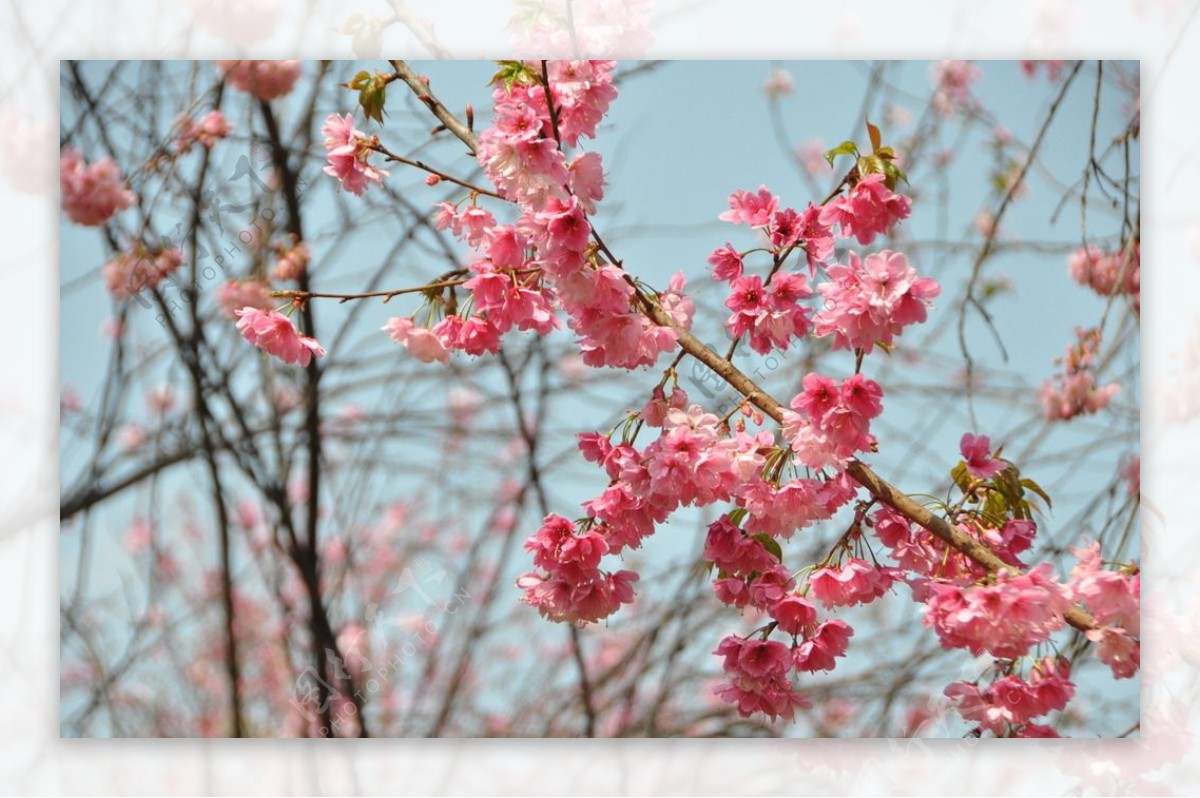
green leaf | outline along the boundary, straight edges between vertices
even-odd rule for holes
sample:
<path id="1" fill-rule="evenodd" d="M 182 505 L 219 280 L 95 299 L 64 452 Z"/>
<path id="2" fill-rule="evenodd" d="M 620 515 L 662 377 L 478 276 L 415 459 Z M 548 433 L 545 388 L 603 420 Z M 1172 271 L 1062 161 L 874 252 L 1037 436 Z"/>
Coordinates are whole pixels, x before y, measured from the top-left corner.
<path id="1" fill-rule="evenodd" d="M 518 60 L 501 60 L 497 62 L 499 68 L 490 80 L 488 85 L 493 85 L 497 83 L 503 83 L 506 91 L 510 91 L 514 85 L 534 85 L 540 82 L 540 76 L 523 62 Z"/>
<path id="2" fill-rule="evenodd" d="M 1011 505 L 1016 506 L 1021 502 L 1024 496 L 1024 492 L 1019 481 L 1019 473 L 1015 466 L 1010 465 L 993 478 L 993 483 L 1005 497 Z"/>
<path id="3" fill-rule="evenodd" d="M 779 542 L 764 533 L 759 533 L 753 537 L 760 542 L 775 558 L 778 561 L 782 561 L 782 551 Z"/>
<path id="4" fill-rule="evenodd" d="M 898 182 L 902 180 L 906 184 L 910 183 L 905 173 L 901 170 L 889 159 L 883 160 L 883 167 L 882 171 L 885 176 L 885 184 L 894 191 Z M 886 156 L 880 155 L 880 159 Z"/>
<path id="5" fill-rule="evenodd" d="M 875 173 L 886 174 L 885 166 L 886 162 L 877 155 L 871 154 L 872 155 L 861 156 L 857 162 L 858 171 L 861 176 Z"/>
<path id="6" fill-rule="evenodd" d="M 1019 481 L 1021 485 L 1035 493 L 1045 501 L 1048 508 L 1052 508 L 1052 503 L 1050 495 L 1034 480 L 1028 478 L 1024 478 Z"/>
<path id="7" fill-rule="evenodd" d="M 984 506 L 984 513 L 987 521 L 995 526 L 1001 524 L 1007 519 L 1009 508 L 1009 504 L 1005 497 L 999 492 L 990 492 Z"/>
<path id="8" fill-rule="evenodd" d="M 829 150 L 824 153 L 825 159 L 833 166 L 835 158 L 840 155 L 858 155 L 858 149 L 856 144 L 852 141 L 846 140 L 836 147 Z"/>
<path id="9" fill-rule="evenodd" d="M 967 470 L 965 461 L 960 460 L 958 464 L 951 469 L 950 476 L 961 491 L 965 492 L 969 489 L 972 478 Z"/>
<path id="10" fill-rule="evenodd" d="M 877 152 L 881 146 L 881 135 L 879 129 L 868 120 L 867 119 L 866 125 L 871 143 L 873 152 Z"/>

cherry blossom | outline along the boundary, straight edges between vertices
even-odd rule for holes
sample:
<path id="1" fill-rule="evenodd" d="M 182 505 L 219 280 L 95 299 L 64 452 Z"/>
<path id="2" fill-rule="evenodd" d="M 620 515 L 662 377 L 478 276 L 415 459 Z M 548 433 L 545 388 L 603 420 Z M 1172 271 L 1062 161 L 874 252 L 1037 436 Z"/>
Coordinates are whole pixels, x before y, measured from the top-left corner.
<path id="1" fill-rule="evenodd" d="M 237 327 L 247 341 L 286 362 L 308 366 L 314 356 L 322 356 L 326 353 L 324 348 L 313 338 L 299 334 L 290 320 L 280 312 L 249 307 L 245 307 L 235 312 L 238 317 Z"/>
<path id="2" fill-rule="evenodd" d="M 1005 461 L 991 457 L 991 444 L 988 436 L 976 436 L 970 433 L 965 433 L 960 440 L 960 451 L 965 461 L 967 471 L 972 476 L 978 479 L 990 479 L 998 474 L 1007 467 Z"/>
<path id="3" fill-rule="evenodd" d="M 438 335 L 429 329 L 415 325 L 413 319 L 408 317 L 393 317 L 383 328 L 395 342 L 402 344 L 419 360 L 427 363 L 437 361 L 444 363 L 449 363 L 449 351 Z"/>
<path id="4" fill-rule="evenodd" d="M 148 288 L 153 289 L 182 266 L 184 259 L 183 251 L 173 248 L 165 249 L 155 252 L 139 243 L 127 250 L 120 252 L 103 265 L 102 272 L 108 291 L 116 298 L 129 298 Z"/>
<path id="5" fill-rule="evenodd" d="M 930 580 L 923 586 L 928 595 L 924 623 L 938 633 L 943 646 L 965 648 L 976 654 L 986 651 L 998 657 L 1020 657 L 1034 645 L 1045 640 L 1065 624 L 1063 614 L 1071 604 L 1072 594 L 1070 588 L 1053 581 L 1050 564 L 1043 564 L 1026 573 L 1014 575 L 1002 569 L 990 583 L 965 587 L 940 580 Z"/>
<path id="6" fill-rule="evenodd" d="M 232 85 L 239 90 L 246 92 L 261 100 L 268 101 L 280 98 L 290 93 L 302 73 L 300 62 L 296 60 L 220 60 L 216 62 Z"/>
<path id="7" fill-rule="evenodd" d="M 817 285 L 826 305 L 814 318 L 816 335 L 833 335 L 834 348 L 859 349 L 869 354 L 876 345 L 890 346 L 907 325 L 924 322 L 932 299 L 940 294 L 940 286 L 933 279 L 918 276 L 903 254 L 884 249 L 861 260 L 851 251 L 848 265 L 835 264 L 825 269 L 832 281 Z"/>
<path id="8" fill-rule="evenodd" d="M 368 138 L 354 127 L 353 114 L 341 116 L 335 113 L 327 116 L 321 132 L 326 136 L 327 162 L 324 172 L 338 179 L 344 189 L 359 196 L 373 183 L 381 185 L 388 172 L 368 163 L 368 159 L 372 151 L 368 145 Z"/>
<path id="9" fill-rule="evenodd" d="M 194 144 L 198 143 L 209 150 L 219 141 L 229 136 L 234 127 L 220 110 L 213 109 L 198 120 L 187 117 L 182 118 L 178 124 L 178 131 L 175 145 L 178 152 L 185 153 L 189 151 Z"/>
<path id="10" fill-rule="evenodd" d="M 136 197 L 121 181 L 120 170 L 111 158 L 105 158 L 88 165 L 78 151 L 68 147 L 63 150 L 60 165 L 60 187 L 62 207 L 72 221 L 82 225 L 95 226 L 102 224 L 116 214 L 134 204 Z"/>
<path id="11" fill-rule="evenodd" d="M 848 193 L 823 206 L 819 213 L 819 222 L 827 227 L 839 226 L 842 237 L 855 237 L 861 245 L 871 244 L 878 235 L 887 234 L 894 224 L 907 218 L 911 211 L 911 201 L 905 196 L 894 192 L 886 186 L 886 175 L 879 173 L 871 173 L 859 180 Z"/>

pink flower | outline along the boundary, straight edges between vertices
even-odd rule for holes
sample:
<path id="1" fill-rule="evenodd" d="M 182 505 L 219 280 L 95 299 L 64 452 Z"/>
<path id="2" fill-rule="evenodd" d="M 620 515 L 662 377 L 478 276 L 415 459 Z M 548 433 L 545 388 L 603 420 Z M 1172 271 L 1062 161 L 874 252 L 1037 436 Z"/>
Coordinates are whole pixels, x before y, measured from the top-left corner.
<path id="1" fill-rule="evenodd" d="M 906 517 L 886 506 L 876 511 L 873 517 L 875 531 L 880 540 L 890 549 L 891 555 L 903 568 L 925 576 L 956 580 L 966 579 L 972 581 L 984 575 L 983 569 L 964 555 L 952 549 L 923 527 L 912 527 Z M 970 530 L 960 526 L 963 531 L 969 534 Z"/>
<path id="2" fill-rule="evenodd" d="M 570 180 L 564 157 L 553 138 L 510 138 L 498 127 L 491 127 L 480 134 L 476 155 L 487 176 L 503 196 L 528 208 L 540 209 L 549 197 L 566 195 L 563 186 Z"/>
<path id="3" fill-rule="evenodd" d="M 116 298 L 129 298 L 148 288 L 154 288 L 182 266 L 184 258 L 182 251 L 174 248 L 153 252 L 141 244 L 136 244 L 129 249 L 119 253 L 103 265 L 102 271 L 108 291 Z"/>
<path id="4" fill-rule="evenodd" d="M 237 327 L 247 341 L 288 363 L 297 363 L 302 366 L 308 366 L 313 356 L 323 356 L 326 350 L 313 338 L 299 334 L 290 320 L 281 313 L 252 307 L 245 307 L 235 312 L 240 319 L 237 323 Z"/>
<path id="5" fill-rule="evenodd" d="M 804 391 L 793 398 L 790 411 L 784 411 L 783 432 L 800 462 L 812 468 L 822 468 L 839 464 L 858 451 L 869 451 L 875 446 L 875 439 L 870 433 L 870 422 L 882 412 L 881 391 L 877 383 L 858 374 L 844 381 L 840 387 L 831 379 L 811 372 L 803 379 Z"/>
<path id="6" fill-rule="evenodd" d="M 123 538 L 122 543 L 125 550 L 132 554 L 136 554 L 150 547 L 153 541 L 154 531 L 151 525 L 142 520 L 136 520 L 131 524 Z"/>
<path id="7" fill-rule="evenodd" d="M 787 646 L 776 641 L 757 640 L 730 635 L 724 638 L 713 653 L 723 658 L 723 668 L 729 680 L 716 688 L 716 694 L 724 701 L 735 705 L 741 717 L 749 717 L 758 712 L 765 714 L 773 721 L 781 717 L 791 721 L 797 708 L 805 708 L 812 705 L 791 685 L 788 675 L 791 663 Z"/>
<path id="8" fill-rule="evenodd" d="M 764 186 L 760 186 L 757 193 L 740 190 L 729 196 L 729 204 L 730 210 L 719 215 L 719 219 L 736 224 L 746 224 L 752 227 L 768 227 L 778 207 L 778 197 L 774 195 Z"/>
<path id="9" fill-rule="evenodd" d="M 1063 371 L 1043 384 L 1039 392 L 1039 400 L 1043 407 L 1045 417 L 1050 420 L 1068 420 L 1079 415 L 1094 414 L 1107 407 L 1111 400 L 1120 390 L 1119 384 L 1114 383 L 1101 387 L 1097 385 L 1094 374 L 1094 363 L 1101 340 L 1101 330 L 1077 328 L 1076 332 L 1078 343 L 1068 346 L 1065 357 L 1058 361 L 1063 363 Z"/>
<path id="10" fill-rule="evenodd" d="M 791 94 L 794 90 L 794 83 L 791 75 L 787 70 L 777 68 L 772 70 L 763 86 L 763 91 L 769 99 L 774 100 L 784 95 Z"/>
<path id="11" fill-rule="evenodd" d="M 1069 584 L 1076 597 L 1085 603 L 1099 624 L 1118 626 L 1135 636 L 1140 636 L 1140 574 L 1134 569 L 1105 570 L 1098 542 L 1093 541 L 1084 547 L 1071 549 L 1079 561 L 1071 572 Z"/>
<path id="12" fill-rule="evenodd" d="M 146 397 L 146 403 L 149 409 L 154 413 L 158 415 L 166 415 L 174 407 L 175 401 L 175 391 L 168 385 L 161 385 L 147 392 Z"/>
<path id="13" fill-rule="evenodd" d="M 1035 78 L 1040 67 L 1045 67 L 1047 79 L 1052 83 L 1057 81 L 1067 62 L 1062 60 L 1021 60 L 1019 63 L 1021 70 L 1026 77 L 1031 79 Z"/>
<path id="14" fill-rule="evenodd" d="M 63 385 L 60 394 L 60 412 L 64 415 L 77 412 L 82 409 L 82 401 L 77 391 L 71 385 Z"/>
<path id="15" fill-rule="evenodd" d="M 269 101 L 284 96 L 290 92 L 301 75 L 301 66 L 298 60 L 218 60 L 217 63 L 233 86 L 262 100 Z"/>
<path id="16" fill-rule="evenodd" d="M 1015 675 L 1002 677 L 981 690 L 976 684 L 961 682 L 952 683 L 944 691 L 964 718 L 999 736 L 1004 736 L 1011 727 L 1027 724 L 1031 719 L 1065 708 L 1074 694 L 1075 686 L 1069 679 L 1069 671 L 1066 661 L 1049 657 L 1034 664 L 1028 682 Z M 1013 736 L 1058 736 L 1051 730 L 1034 725 L 1027 734 L 1018 732 Z"/>
<path id="17" fill-rule="evenodd" d="M 887 187 L 885 174 L 873 173 L 863 178 L 845 195 L 840 196 L 823 207 L 819 214 L 819 222 L 827 227 L 840 226 L 842 237 L 856 237 L 860 244 L 866 245 L 872 243 L 878 234 L 886 234 L 895 223 L 909 217 L 911 209 L 911 202 L 908 197 L 894 192 Z"/>
<path id="18" fill-rule="evenodd" d="M 237 319 L 236 311 L 247 306 L 261 310 L 270 310 L 276 303 L 271 294 L 270 286 L 259 280 L 229 280 L 217 288 L 216 299 L 223 315 L 232 321 Z"/>
<path id="19" fill-rule="evenodd" d="M 935 85 L 934 106 L 942 115 L 950 116 L 960 109 L 972 109 L 977 103 L 971 92 L 971 86 L 980 78 L 982 73 L 978 66 L 968 61 L 942 61 L 934 64 L 931 70 Z"/>
<path id="20" fill-rule="evenodd" d="M 709 527 L 704 557 L 722 570 L 734 575 L 747 576 L 755 572 L 764 572 L 776 566 L 777 561 L 759 540 L 746 535 L 736 526 L 729 521 L 727 516 L 723 516 Z"/>
<path id="21" fill-rule="evenodd" d="M 1089 641 L 1097 644 L 1096 655 L 1099 660 L 1109 666 L 1115 679 L 1132 678 L 1140 668 L 1140 641 L 1123 629 L 1106 626 L 1090 630 L 1085 634 Z"/>
<path id="22" fill-rule="evenodd" d="M 569 182 L 572 195 L 576 197 L 584 212 L 590 215 L 596 212 L 596 205 L 604 196 L 605 178 L 600 154 L 593 151 L 578 153 L 568 166 Z"/>
<path id="23" fill-rule="evenodd" d="M 386 331 L 394 341 L 403 345 L 419 360 L 427 363 L 437 361 L 443 363 L 449 363 L 449 352 L 438 336 L 429 329 L 415 325 L 413 319 L 408 317 L 393 317 L 382 329 Z"/>
<path id="24" fill-rule="evenodd" d="M 278 260 L 271 276 L 276 281 L 298 280 L 304 275 L 311 256 L 307 243 L 293 240 L 289 244 L 277 243 L 275 249 Z"/>
<path id="25" fill-rule="evenodd" d="M 816 624 L 817 616 L 817 611 L 813 604 L 799 595 L 790 594 L 783 597 L 769 608 L 770 616 L 777 622 L 779 629 L 794 636 L 800 636 Z"/>
<path id="26" fill-rule="evenodd" d="M 743 270 L 743 258 L 731 244 L 727 243 L 722 247 L 715 249 L 708 259 L 708 263 L 713 266 L 713 277 L 718 280 L 727 281 L 741 278 Z"/>
<path id="27" fill-rule="evenodd" d="M 836 659 L 844 656 L 854 632 L 850 626 L 841 620 L 831 620 L 820 625 L 814 634 L 795 647 L 792 652 L 794 665 L 797 670 L 809 672 L 833 670 L 836 666 Z"/>
<path id="28" fill-rule="evenodd" d="M 851 251 L 848 265 L 834 264 L 825 270 L 832 281 L 817 285 L 826 306 L 814 318 L 816 335 L 833 335 L 835 349 L 860 349 L 869 354 L 878 343 L 890 346 L 907 325 L 924 322 L 932 299 L 940 294 L 940 286 L 933 279 L 918 276 L 903 254 L 885 250 L 860 259 Z"/>
<path id="29" fill-rule="evenodd" d="M 117 439 L 122 448 L 126 450 L 133 450 L 139 448 L 146 442 L 147 438 L 145 429 L 139 425 L 134 423 L 129 423 L 120 427 L 117 432 Z"/>
<path id="30" fill-rule="evenodd" d="M 638 579 L 638 574 L 625 570 L 612 574 L 599 570 L 600 559 L 611 550 L 603 534 L 595 529 L 580 530 L 568 519 L 553 514 L 547 516 L 538 531 L 525 541 L 525 549 L 534 555 L 534 564 L 546 573 L 527 573 L 517 580 L 518 587 L 525 591 L 525 601 L 538 609 L 543 616 L 556 621 L 598 622 L 634 599 L 632 583 Z"/>
<path id="31" fill-rule="evenodd" d="M 233 131 L 233 126 L 221 111 L 213 109 L 198 121 L 185 117 L 178 123 L 179 130 L 176 140 L 176 149 L 181 153 L 187 152 L 196 142 L 210 150 L 218 141 L 227 137 Z"/>
<path id="32" fill-rule="evenodd" d="M 869 603 L 882 596 L 891 586 L 893 578 L 889 573 L 858 558 L 851 558 L 839 567 L 825 567 L 814 570 L 808 579 L 812 596 L 828 607 L 839 606 L 849 606 Z"/>
<path id="33" fill-rule="evenodd" d="M 638 578 L 637 574 L 627 569 L 610 574 L 596 571 L 593 577 L 585 581 L 573 582 L 561 577 L 547 576 L 532 573 L 521 576 L 517 581 L 518 587 L 525 591 L 524 601 L 539 610 L 543 617 L 558 622 L 598 622 L 611 615 L 624 604 L 632 603 L 635 594 L 632 585 Z"/>
<path id="34" fill-rule="evenodd" d="M 774 276 L 769 286 L 764 286 L 762 278 L 756 275 L 737 277 L 730 282 L 731 294 L 724 304 L 734 312 L 725 323 L 730 334 L 736 337 L 748 334 L 751 348 L 764 355 L 776 348 L 786 350 L 794 337 L 804 337 L 812 327 L 808 308 L 799 304 L 799 300 L 809 297 L 812 293 L 804 276 L 783 272 Z"/>
<path id="35" fill-rule="evenodd" d="M 136 196 L 123 185 L 117 165 L 111 158 L 105 158 L 86 166 L 80 153 L 69 147 L 63 150 L 60 163 L 60 186 L 62 207 L 72 221 L 82 225 L 95 226 L 102 224 L 117 213 L 131 206 L 136 200 Z"/>
<path id="36" fill-rule="evenodd" d="M 990 479 L 1005 469 L 1008 465 L 1003 461 L 991 457 L 991 444 L 988 436 L 976 436 L 970 433 L 965 433 L 960 440 L 960 451 L 966 463 L 967 471 L 973 476 L 979 479 Z"/>
<path id="37" fill-rule="evenodd" d="M 327 162 L 324 172 L 338 179 L 344 189 L 360 196 L 372 182 L 381 185 L 388 172 L 368 164 L 368 158 L 372 152 L 366 136 L 355 128 L 352 113 L 341 117 L 337 113 L 328 115 L 322 127 L 322 133 L 326 136 Z"/>
<path id="38" fill-rule="evenodd" d="M 594 137 L 600 122 L 610 105 L 617 95 L 617 90 L 612 81 L 616 62 L 611 60 L 555 60 L 549 62 L 548 69 L 552 91 L 559 109 L 559 131 L 565 146 L 575 146 L 582 137 Z M 541 86 L 526 88 L 544 105 L 545 94 Z"/>
<path id="39" fill-rule="evenodd" d="M 1089 287 L 1103 298 L 1117 294 L 1125 294 L 1132 298 L 1135 309 L 1140 309 L 1140 245 L 1135 242 L 1124 249 L 1107 253 L 1092 245 L 1074 252 L 1068 259 L 1068 270 L 1074 280 L 1080 284 Z"/>
<path id="40" fill-rule="evenodd" d="M 1004 569 L 996 575 L 994 583 L 967 587 L 931 580 L 927 585 L 925 625 L 936 630 L 943 646 L 966 648 L 977 655 L 986 650 L 995 656 L 1010 658 L 1022 656 L 1034 645 L 1044 641 L 1064 625 L 1063 614 L 1071 604 L 1072 591 L 1050 578 L 1050 564 L 1043 564 L 1025 574 L 1014 576 Z"/>

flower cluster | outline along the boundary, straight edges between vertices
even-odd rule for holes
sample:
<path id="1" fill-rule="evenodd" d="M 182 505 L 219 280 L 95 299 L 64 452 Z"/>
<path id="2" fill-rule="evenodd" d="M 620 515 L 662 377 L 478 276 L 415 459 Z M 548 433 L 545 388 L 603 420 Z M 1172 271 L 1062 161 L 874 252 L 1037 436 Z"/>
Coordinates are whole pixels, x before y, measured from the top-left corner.
<path id="1" fill-rule="evenodd" d="M 1075 685 L 1070 679 L 1069 663 L 1063 658 L 1047 657 L 1033 665 L 1028 681 L 1012 674 L 997 679 L 982 689 L 976 684 L 968 682 L 956 682 L 945 688 L 945 694 L 953 701 L 958 712 L 967 720 L 978 724 L 982 730 L 990 731 L 998 736 L 1029 737 L 1058 737 L 1058 733 L 1049 727 L 1028 723 L 1033 719 L 1064 708 L 1074 695 Z"/>
<path id="2" fill-rule="evenodd" d="M 588 216 L 604 196 L 604 171 L 599 153 L 579 153 L 569 159 L 563 150 L 594 134 L 617 91 L 612 84 L 613 61 L 567 61 L 548 64 L 549 87 L 541 79 L 539 64 L 510 62 L 514 80 L 496 80 L 494 124 L 480 134 L 476 156 L 499 193 L 516 204 L 521 214 L 513 224 L 498 224 L 492 213 L 472 202 L 462 209 L 451 203 L 440 203 L 433 221 L 471 246 L 479 255 L 469 266 L 471 277 L 461 283 L 470 300 L 431 328 L 442 349 L 430 344 L 427 337 L 402 321 L 388 328 L 394 338 L 411 348 L 417 344 L 428 359 L 441 359 L 442 351 L 460 350 L 472 355 L 498 351 L 501 336 L 513 328 L 546 334 L 562 325 L 554 312 L 556 304 L 566 312 L 570 328 L 578 335 L 583 362 L 593 367 L 608 366 L 631 369 L 652 364 L 678 344 L 675 329 L 653 323 L 641 310 L 633 282 L 619 266 L 602 263 L 595 253 Z M 690 327 L 693 302 L 683 294 L 684 280 L 680 273 L 653 299 L 678 327 Z M 554 114 L 547 103 L 547 92 L 554 98 Z"/>
<path id="3" fill-rule="evenodd" d="M 129 207 L 136 201 L 136 197 L 121 181 L 120 170 L 111 158 L 105 158 L 88 165 L 78 151 L 68 147 L 63 150 L 60 163 L 60 186 L 62 207 L 72 221 L 80 225 L 99 226 L 117 213 Z"/>
<path id="4" fill-rule="evenodd" d="M 846 474 L 842 472 L 827 479 L 797 478 L 779 485 L 761 477 L 753 477 L 737 490 L 737 505 L 747 511 L 744 525 L 748 532 L 765 534 L 773 538 L 790 538 L 797 529 L 831 517 L 855 495 L 858 485 Z"/>
<path id="5" fill-rule="evenodd" d="M 612 614 L 623 604 L 632 603 L 634 596 L 632 583 L 638 580 L 637 574 L 627 570 L 610 573 L 599 570 L 600 559 L 611 550 L 605 537 L 593 528 L 579 529 L 568 519 L 552 514 L 546 517 L 538 531 L 525 542 L 525 549 L 533 554 L 535 565 L 546 573 L 528 573 L 520 577 L 517 583 L 525 592 L 525 601 L 538 609 L 543 616 L 554 621 L 596 622 Z"/>
<path id="6" fill-rule="evenodd" d="M 997 657 L 1015 658 L 1024 655 L 1032 646 L 1045 640 L 1065 624 L 1063 614 L 1072 602 L 1072 590 L 1052 579 L 1050 564 L 1044 563 L 1024 574 L 1012 574 L 1002 569 L 990 583 L 966 586 L 931 579 L 922 586 L 927 593 L 925 624 L 937 632 L 944 647 L 966 648 L 976 655 L 986 651 Z"/>
<path id="7" fill-rule="evenodd" d="M 314 356 L 323 356 L 326 350 L 313 338 L 299 334 L 296 328 L 286 316 L 276 311 L 259 309 L 254 307 L 245 307 L 234 312 L 239 318 L 237 328 L 247 341 L 285 362 L 308 366 Z"/>
<path id="8" fill-rule="evenodd" d="M 136 244 L 130 248 L 120 252 L 104 264 L 102 272 L 107 289 L 112 296 L 119 299 L 132 297 L 147 288 L 157 287 L 161 282 L 180 268 L 184 261 L 183 251 L 175 248 L 170 248 L 154 251 L 141 244 Z"/>
<path id="9" fill-rule="evenodd" d="M 1102 387 L 1097 385 L 1094 374 L 1094 364 L 1101 340 L 1101 330 L 1077 328 L 1077 343 L 1069 346 L 1062 361 L 1063 371 L 1054 378 L 1045 382 L 1040 389 L 1039 398 L 1046 418 L 1052 420 L 1069 420 L 1079 415 L 1094 414 L 1107 407 L 1112 398 L 1120 389 L 1119 383 L 1111 383 Z"/>
<path id="10" fill-rule="evenodd" d="M 909 217 L 911 210 L 911 202 L 908 197 L 894 192 L 886 185 L 886 176 L 881 173 L 871 173 L 859 180 L 849 192 L 834 199 L 820 209 L 819 222 L 826 227 L 838 226 L 843 237 L 855 237 L 861 245 L 871 244 L 877 236 L 885 234 L 898 222 Z"/>
<path id="11" fill-rule="evenodd" d="M 505 197 L 515 201 L 523 207 L 541 207 L 551 195 L 565 200 L 571 173 L 560 145 L 575 146 L 581 137 L 593 138 L 600 121 L 618 92 L 612 82 L 613 61 L 555 61 L 548 64 L 549 90 L 555 104 L 556 113 L 552 118 L 547 103 L 547 89 L 539 80 L 497 86 L 494 93 L 494 124 L 480 135 L 477 156 L 487 175 Z"/>
<path id="12" fill-rule="evenodd" d="M 880 568 L 854 556 L 839 566 L 828 566 L 815 569 L 809 576 L 810 594 L 827 607 L 850 606 L 869 603 L 885 594 L 894 582 L 893 569 Z"/>
<path id="13" fill-rule="evenodd" d="M 826 307 L 815 316 L 816 335 L 833 335 L 835 349 L 846 348 L 870 353 L 876 345 L 891 346 L 905 326 L 924 321 L 932 299 L 940 294 L 940 285 L 930 278 L 918 276 L 903 254 L 884 249 L 861 260 L 852 251 L 847 265 L 835 264 L 825 269 L 832 281 L 818 285 L 818 290 L 824 299 Z"/>
<path id="14" fill-rule="evenodd" d="M 793 667 L 792 653 L 786 645 L 777 641 L 752 639 L 731 635 L 724 638 L 713 653 L 723 658 L 723 667 L 728 680 L 716 688 L 715 692 L 722 700 L 736 706 L 741 717 L 749 717 L 760 711 L 773 721 L 781 717 L 787 720 L 793 719 L 796 709 L 812 707 L 810 703 L 792 684 L 788 676 Z"/>
<path id="15" fill-rule="evenodd" d="M 749 334 L 749 344 L 754 351 L 765 355 L 774 349 L 787 350 L 792 338 L 807 336 L 812 327 L 809 310 L 797 301 L 813 295 L 803 275 L 782 273 L 774 276 L 767 286 L 758 275 L 736 277 L 730 282 L 731 293 L 724 305 L 733 312 L 725 326 L 735 338 Z"/>
<path id="16" fill-rule="evenodd" d="M 729 210 L 720 214 L 718 218 L 732 224 L 746 225 L 761 232 L 770 241 L 773 256 L 781 257 L 797 247 L 802 247 L 806 253 L 809 266 L 813 272 L 825 263 L 833 253 L 834 237 L 830 224 L 822 220 L 823 209 L 810 203 L 803 213 L 791 208 L 780 208 L 780 199 L 763 185 L 755 192 L 737 190 L 728 197 Z M 742 260 L 727 243 L 724 253 L 718 249 L 708 261 L 715 266 L 714 275 L 717 279 L 727 280 L 742 276 Z"/>
<path id="17" fill-rule="evenodd" d="M 918 576 L 908 578 L 919 583 L 921 577 L 942 579 L 951 582 L 960 581 L 971 582 L 984 577 L 985 571 L 967 556 L 949 547 L 945 542 L 923 527 L 914 525 L 902 514 L 884 505 L 874 513 L 871 520 L 877 537 L 888 549 L 893 559 L 905 570 Z M 1012 551 L 1027 548 L 1032 539 L 1032 532 L 1025 525 L 1033 522 L 1022 522 L 1011 528 L 1006 524 L 1007 535 L 997 530 L 986 530 L 990 535 L 989 541 L 1009 539 Z M 959 525 L 959 530 L 971 535 L 977 528 L 964 523 Z M 1004 559 L 1015 559 L 1014 555 L 1001 548 L 997 553 Z M 1021 532 L 1028 532 L 1028 537 L 1023 536 Z"/>
<path id="18" fill-rule="evenodd" d="M 1135 566 L 1115 571 L 1105 570 L 1098 543 L 1093 541 L 1083 548 L 1071 549 L 1079 560 L 1071 573 L 1069 584 L 1075 596 L 1087 606 L 1099 626 L 1087 632 L 1088 639 L 1097 644 L 1097 657 L 1111 668 L 1115 678 L 1130 678 L 1140 669 L 1140 573 Z"/>
<path id="19" fill-rule="evenodd" d="M 818 623 L 818 611 L 810 600 L 796 592 L 795 578 L 763 542 L 764 534 L 747 534 L 725 514 L 709 527 L 704 556 L 719 570 L 712 586 L 718 599 L 727 605 L 764 611 L 773 621 L 763 639 L 754 641 L 736 636 L 726 637 L 714 653 L 723 657 L 727 680 L 717 688 L 717 696 L 736 706 L 743 718 L 760 711 L 774 720 L 780 716 L 790 720 L 796 706 L 808 706 L 789 680 L 789 671 L 806 672 L 833 670 L 839 657 L 844 656 L 854 630 L 840 619 Z M 856 573 L 844 582 L 845 589 L 829 588 L 830 574 L 815 574 L 810 580 L 810 592 L 828 606 L 870 601 L 869 593 L 885 578 L 884 591 L 891 580 L 879 571 L 852 563 L 847 569 Z M 791 646 L 767 639 L 774 628 L 792 637 Z M 826 600 L 837 594 L 846 600 Z"/>
<path id="20" fill-rule="evenodd" d="M 810 372 L 803 380 L 803 391 L 792 399 L 790 411 L 784 411 L 783 433 L 801 463 L 811 468 L 839 467 L 856 452 L 873 450 L 876 442 L 870 431 L 870 422 L 882 412 L 882 392 L 878 384 L 858 373 L 840 383 L 831 378 Z"/>
<path id="21" fill-rule="evenodd" d="M 188 117 L 184 117 L 179 121 L 175 144 L 176 150 L 180 153 L 187 153 L 194 144 L 198 143 L 204 147 L 210 149 L 219 141 L 227 137 L 233 131 L 233 126 L 222 112 L 214 109 L 198 120 Z"/>
<path id="22" fill-rule="evenodd" d="M 307 242 L 292 240 L 284 242 L 275 242 L 274 249 L 277 260 L 271 276 L 273 280 L 280 281 L 298 280 L 304 275 L 311 256 Z"/>
<path id="23" fill-rule="evenodd" d="M 372 182 L 381 185 L 388 172 L 372 165 L 367 161 L 372 152 L 367 136 L 355 128 L 352 114 L 339 115 L 335 113 L 327 117 L 322 127 L 322 132 L 326 137 L 324 144 L 327 150 L 327 164 L 323 171 L 337 179 L 345 190 L 360 196 Z"/>
<path id="24" fill-rule="evenodd" d="M 1068 272 L 1077 283 L 1089 287 L 1102 297 L 1123 294 L 1131 297 L 1135 310 L 1140 311 L 1140 245 L 1134 242 L 1126 249 L 1115 252 L 1105 252 L 1092 244 L 1076 251 L 1068 257 Z"/>
<path id="25" fill-rule="evenodd" d="M 218 60 L 217 63 L 228 81 L 236 88 L 261 100 L 270 101 L 287 95 L 293 88 L 301 74 L 301 63 L 296 60 Z"/>
<path id="26" fill-rule="evenodd" d="M 931 69 L 935 88 L 933 103 L 936 110 L 944 116 L 950 116 L 961 110 L 967 111 L 976 107 L 978 102 L 971 92 L 971 87 L 982 75 L 980 68 L 969 61 L 941 61 L 934 64 Z"/>

